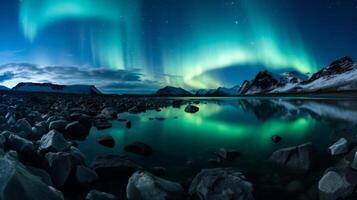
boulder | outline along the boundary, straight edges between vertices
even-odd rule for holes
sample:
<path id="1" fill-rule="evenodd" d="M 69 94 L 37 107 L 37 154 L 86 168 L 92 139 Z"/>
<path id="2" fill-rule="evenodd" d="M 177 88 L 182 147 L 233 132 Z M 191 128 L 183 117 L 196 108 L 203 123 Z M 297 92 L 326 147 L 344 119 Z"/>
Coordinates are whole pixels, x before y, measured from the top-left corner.
<path id="1" fill-rule="evenodd" d="M 53 184 L 52 180 L 50 176 L 46 171 L 42 169 L 29 166 L 26 166 L 27 170 L 32 174 L 41 178 L 42 182 L 43 182 L 48 185 L 51 186 L 53 186 Z"/>
<path id="2" fill-rule="evenodd" d="M 87 195 L 85 199 L 86 200 L 119 200 L 113 195 L 108 193 L 102 192 L 95 190 L 91 190 Z"/>
<path id="3" fill-rule="evenodd" d="M 144 156 L 149 156 L 151 155 L 153 151 L 151 147 L 148 145 L 144 143 L 140 142 L 134 142 L 134 143 L 127 145 L 124 148 L 125 151 L 133 153 Z"/>
<path id="4" fill-rule="evenodd" d="M 131 121 L 128 120 L 127 122 L 126 120 L 125 127 L 129 129 L 133 126 L 132 125 Z"/>
<path id="5" fill-rule="evenodd" d="M 252 200 L 254 199 L 252 194 L 253 188 L 252 184 L 246 180 L 245 176 L 237 169 L 233 168 L 216 168 L 212 169 L 203 169 L 193 180 L 189 188 L 189 193 L 190 197 L 194 199 L 205 200 L 214 200 L 218 199 L 223 200 Z"/>
<path id="6" fill-rule="evenodd" d="M 74 170 L 77 165 L 82 164 L 80 160 L 79 160 L 74 156 L 69 153 L 63 152 L 58 152 L 56 153 L 50 152 L 45 155 L 45 156 L 49 164 L 49 173 L 55 186 L 58 187 L 65 185 L 71 174 L 72 170 Z"/>
<path id="7" fill-rule="evenodd" d="M 271 135 L 271 140 L 275 143 L 279 143 L 282 139 L 282 137 L 278 135 L 273 135 L 272 137 Z"/>
<path id="8" fill-rule="evenodd" d="M 195 113 L 199 111 L 199 107 L 198 107 L 190 104 L 186 106 L 185 111 L 185 112 L 190 113 Z"/>
<path id="9" fill-rule="evenodd" d="M 83 125 L 79 122 L 77 120 L 66 125 L 65 130 L 65 131 L 72 139 L 76 139 L 83 140 L 88 136 L 89 132 L 88 128 Z"/>
<path id="10" fill-rule="evenodd" d="M 343 154 L 348 152 L 348 143 L 347 139 L 344 138 L 340 138 L 339 140 L 329 147 L 329 151 L 332 156 L 339 155 Z"/>
<path id="11" fill-rule="evenodd" d="M 357 150 L 354 155 L 353 162 L 352 160 L 351 167 L 352 169 L 357 170 Z"/>
<path id="12" fill-rule="evenodd" d="M 169 181 L 155 176 L 147 172 L 142 171 L 138 171 L 133 174 L 129 179 L 126 191 L 128 200 L 162 200 L 173 199 L 178 200 L 182 199 L 182 200 L 186 199 L 184 190 L 179 183 Z"/>
<path id="13" fill-rule="evenodd" d="M 39 151 L 44 152 L 58 152 L 63 151 L 69 148 L 70 147 L 70 143 L 64 139 L 63 135 L 57 131 L 55 130 L 53 130 L 51 131 L 45 135 L 43 135 L 40 141 Z"/>
<path id="14" fill-rule="evenodd" d="M 236 150 L 229 150 L 228 148 L 228 150 L 224 148 L 221 148 L 214 152 L 215 155 L 224 160 L 231 161 L 235 159 L 240 156 L 240 152 Z"/>
<path id="15" fill-rule="evenodd" d="M 113 137 L 109 135 L 103 135 L 105 136 L 100 136 L 97 138 L 97 142 L 102 145 L 108 147 L 113 148 L 115 145 L 115 141 Z"/>
<path id="16" fill-rule="evenodd" d="M 62 193 L 44 183 L 39 177 L 34 175 L 27 170 L 26 167 L 19 162 L 16 157 L 16 152 L 10 152 L 0 158 L 0 195 L 0 199 L 4 200 L 27 199 L 40 199 L 63 200 L 64 198 Z"/>
<path id="17" fill-rule="evenodd" d="M 108 107 L 104 108 L 101 112 L 101 115 L 105 117 L 107 119 L 113 119 L 117 118 L 117 114 L 118 114 L 117 110 L 116 110 L 112 107 Z"/>
<path id="18" fill-rule="evenodd" d="M 91 169 L 84 166 L 77 166 L 76 171 L 76 179 L 78 184 L 86 186 L 91 184 L 98 179 L 96 172 Z"/>
<path id="19" fill-rule="evenodd" d="M 33 138 L 38 139 L 42 137 L 42 136 L 48 132 L 47 127 L 45 122 L 41 123 L 39 123 L 35 124 L 32 128 L 32 134 Z"/>
<path id="20" fill-rule="evenodd" d="M 312 143 L 308 143 L 297 146 L 280 149 L 276 151 L 271 155 L 270 160 L 278 164 L 286 166 L 293 169 L 304 171 L 304 172 L 310 170 L 314 161 L 315 153 Z"/>
<path id="21" fill-rule="evenodd" d="M 14 130 L 17 132 L 24 132 L 25 135 L 28 136 L 32 133 L 32 128 L 29 122 L 25 119 L 21 119 L 16 122 Z"/>
<path id="22" fill-rule="evenodd" d="M 349 183 L 344 176 L 334 171 L 327 171 L 329 172 L 325 173 L 318 183 L 319 197 L 320 200 L 331 200 L 342 199 L 352 194 L 354 186 Z"/>
<path id="23" fill-rule="evenodd" d="M 97 156 L 94 160 L 91 165 L 91 168 L 95 170 L 99 178 L 104 179 L 112 179 L 118 177 L 128 178 L 136 171 L 142 169 L 139 165 L 123 156 L 119 155 L 107 154 L 109 155 L 103 155 Z"/>
<path id="24" fill-rule="evenodd" d="M 8 138 L 8 144 L 9 148 L 16 151 L 20 153 L 30 153 L 34 151 L 35 149 L 33 142 L 30 141 L 14 134 L 11 134 Z"/>
<path id="25" fill-rule="evenodd" d="M 68 123 L 64 120 L 56 120 L 51 122 L 50 123 L 48 129 L 51 130 L 56 130 L 60 132 L 64 132 L 65 128 L 67 124 Z"/>

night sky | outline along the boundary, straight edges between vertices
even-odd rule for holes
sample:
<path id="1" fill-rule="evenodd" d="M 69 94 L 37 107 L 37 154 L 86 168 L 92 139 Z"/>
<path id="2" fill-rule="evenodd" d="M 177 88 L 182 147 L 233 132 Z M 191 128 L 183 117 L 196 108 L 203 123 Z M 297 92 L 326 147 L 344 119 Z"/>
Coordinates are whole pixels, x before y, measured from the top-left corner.
<path id="1" fill-rule="evenodd" d="M 240 84 L 243 80 L 252 78 L 259 70 L 266 69 L 275 72 L 294 70 L 304 73 L 317 71 L 335 59 L 347 55 L 357 59 L 357 0 L 179 0 L 4 0 L 0 0 L 0 84 L 11 87 L 22 81 L 49 82 L 64 84 L 94 84 L 106 92 L 119 92 L 131 93 L 150 92 L 165 85 L 181 86 L 187 89 L 204 88 L 228 87 Z"/>

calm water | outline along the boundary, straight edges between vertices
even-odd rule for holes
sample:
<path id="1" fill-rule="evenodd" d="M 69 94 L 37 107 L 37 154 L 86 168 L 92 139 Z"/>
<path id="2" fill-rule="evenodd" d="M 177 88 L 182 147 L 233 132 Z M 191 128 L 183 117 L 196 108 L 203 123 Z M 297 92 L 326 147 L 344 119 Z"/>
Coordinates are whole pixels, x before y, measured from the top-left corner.
<path id="1" fill-rule="evenodd" d="M 138 140 L 151 145 L 154 151 L 153 155 L 145 158 L 131 154 L 127 154 L 138 162 L 146 166 L 162 166 L 168 169 L 167 179 L 182 181 L 193 175 L 203 167 L 214 167 L 215 165 L 207 163 L 209 159 L 214 157 L 211 152 L 219 148 L 238 149 L 242 155 L 235 162 L 227 162 L 218 166 L 233 166 L 242 169 L 253 182 L 258 190 L 272 190 L 265 185 L 280 189 L 293 180 L 303 181 L 307 190 L 318 180 L 324 167 L 318 168 L 309 175 L 308 179 L 300 175 L 295 175 L 278 170 L 268 162 L 268 158 L 274 150 L 288 146 L 301 144 L 307 142 L 312 142 L 322 155 L 326 155 L 326 149 L 335 139 L 346 134 L 352 134 L 356 130 L 357 116 L 357 101 L 350 99 L 312 99 L 296 98 L 292 99 L 286 98 L 263 99 L 249 98 L 240 99 L 236 98 L 214 98 L 210 99 L 199 99 L 201 103 L 197 105 L 200 109 L 199 113 L 192 114 L 184 112 L 185 105 L 179 109 L 170 107 L 163 108 L 161 112 L 154 111 L 138 114 L 132 114 L 126 113 L 120 114 L 120 118 L 132 120 L 132 129 L 126 129 L 123 122 L 113 121 L 113 128 L 101 131 L 93 129 L 86 141 L 80 144 L 80 149 L 87 155 L 87 159 L 91 160 L 97 155 L 109 153 L 126 153 L 122 150 L 125 145 Z M 111 134 L 116 139 L 116 147 L 112 149 L 96 144 L 96 136 Z M 280 143 L 274 144 L 269 137 L 276 134 L 280 135 L 283 139 Z M 192 166 L 185 165 L 189 161 L 193 162 Z M 161 121 L 154 118 L 166 118 Z"/>

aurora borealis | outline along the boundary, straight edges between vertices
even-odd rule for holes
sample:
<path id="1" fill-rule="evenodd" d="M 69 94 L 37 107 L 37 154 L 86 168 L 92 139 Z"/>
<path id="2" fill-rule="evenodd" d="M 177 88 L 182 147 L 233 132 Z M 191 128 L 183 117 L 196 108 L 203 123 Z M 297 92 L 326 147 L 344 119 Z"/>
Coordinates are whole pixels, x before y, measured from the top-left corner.
<path id="1" fill-rule="evenodd" d="M 263 68 L 273 71 L 296 70 L 304 73 L 313 72 L 326 65 L 334 59 L 345 55 L 356 56 L 357 52 L 347 45 L 357 41 L 356 37 L 345 33 L 356 29 L 352 22 L 357 19 L 356 10 L 357 3 L 352 1 L 319 0 L 315 1 L 291 1 L 275 0 L 271 2 L 256 0 L 93 0 L 22 0 L 18 2 L 9 0 L 2 8 L 17 11 L 2 18 L 11 25 L 10 30 L 0 33 L 1 40 L 14 40 L 12 45 L 7 41 L 0 44 L 0 52 L 6 52 L 9 58 L 1 58 L 0 63 L 19 62 L 28 62 L 42 66 L 77 66 L 83 69 L 134 70 L 140 74 L 139 82 L 144 81 L 144 86 L 154 82 L 154 86 L 173 85 L 188 88 L 214 88 L 220 86 L 231 86 L 239 84 Z M 39 77 L 35 80 L 47 80 L 48 77 Z M 3 84 L 10 85 L 10 81 Z M 20 50 L 17 54 L 14 50 Z"/>

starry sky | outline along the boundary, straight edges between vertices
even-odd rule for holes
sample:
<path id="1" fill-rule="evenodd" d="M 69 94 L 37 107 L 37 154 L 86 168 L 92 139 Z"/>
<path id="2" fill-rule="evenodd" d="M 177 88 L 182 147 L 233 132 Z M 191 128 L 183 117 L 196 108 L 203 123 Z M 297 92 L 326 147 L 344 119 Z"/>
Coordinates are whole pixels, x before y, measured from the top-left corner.
<path id="1" fill-rule="evenodd" d="M 357 59 L 357 0 L 273 0 L 269 1 L 261 0 L 0 0 L 0 84 L 11 87 L 22 81 L 49 82 L 64 84 L 94 84 L 104 91 L 112 93 L 142 93 L 151 92 L 162 86 L 169 85 L 183 87 L 187 89 L 229 87 L 240 84 L 243 80 L 252 78 L 260 70 L 267 69 L 274 72 L 279 72 L 295 70 L 302 73 L 315 72 L 335 59 L 347 55 Z"/>

